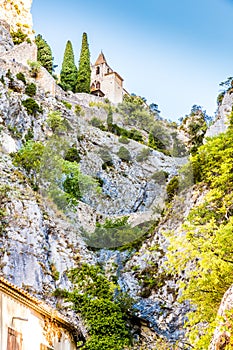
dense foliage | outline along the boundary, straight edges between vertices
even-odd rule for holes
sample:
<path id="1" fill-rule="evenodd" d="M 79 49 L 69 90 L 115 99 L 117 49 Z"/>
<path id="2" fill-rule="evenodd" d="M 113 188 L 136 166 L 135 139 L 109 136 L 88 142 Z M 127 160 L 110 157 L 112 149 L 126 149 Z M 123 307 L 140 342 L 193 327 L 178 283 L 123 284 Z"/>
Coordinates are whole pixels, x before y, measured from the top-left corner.
<path id="1" fill-rule="evenodd" d="M 25 94 L 26 94 L 31 97 L 32 97 L 36 94 L 37 88 L 35 84 L 33 83 L 31 83 L 27 85 L 25 89 Z"/>
<path id="2" fill-rule="evenodd" d="M 56 204 L 59 209 L 64 209 L 77 204 L 78 200 L 81 200 L 83 196 L 91 191 L 99 192 L 98 182 L 89 176 L 82 174 L 79 168 L 78 160 L 78 156 L 74 149 L 69 147 L 66 142 L 56 135 L 55 135 L 44 144 L 30 140 L 26 142 L 24 146 L 16 153 L 13 156 L 14 165 L 23 167 L 29 177 L 34 189 L 40 190 L 42 194 L 49 198 Z"/>
<path id="3" fill-rule="evenodd" d="M 182 118 L 182 123 L 180 127 L 180 129 L 184 131 L 184 132 L 188 138 L 188 147 L 191 153 L 193 154 L 197 151 L 198 147 L 202 145 L 205 134 L 207 129 L 208 123 L 209 123 L 211 119 L 202 108 L 202 107 L 197 105 L 193 105 L 190 114 L 188 115 L 183 119 Z"/>
<path id="4" fill-rule="evenodd" d="M 106 219 L 103 224 L 97 222 L 95 230 L 93 233 L 83 232 L 87 245 L 94 248 L 115 248 L 122 247 L 122 249 L 130 248 L 131 247 L 138 243 L 138 240 L 145 236 L 148 232 L 151 227 L 152 226 L 150 222 L 146 222 L 140 225 L 132 227 L 128 222 L 128 218 L 127 216 L 115 219 Z"/>
<path id="5" fill-rule="evenodd" d="M 66 91 L 70 91 L 74 92 L 76 91 L 77 77 L 77 68 L 75 64 L 74 54 L 72 44 L 70 41 L 67 41 L 63 59 L 62 67 L 60 75 L 60 84 L 62 88 Z"/>
<path id="6" fill-rule="evenodd" d="M 14 44 L 17 45 L 18 45 L 26 41 L 27 39 L 27 34 L 23 33 L 23 32 L 20 28 L 16 31 L 11 31 L 11 36 Z"/>
<path id="7" fill-rule="evenodd" d="M 25 84 L 26 84 L 26 79 L 24 73 L 20 72 L 16 74 L 16 78 L 21 81 Z"/>
<path id="8" fill-rule="evenodd" d="M 199 187 L 199 193 L 205 189 L 206 193 L 200 204 L 194 207 L 189 214 L 179 234 L 168 233 L 170 244 L 168 257 L 170 266 L 172 271 L 181 275 L 185 274 L 185 282 L 181 282 L 182 300 L 189 300 L 192 307 L 188 317 L 187 328 L 190 341 L 194 349 L 199 350 L 207 349 L 215 326 L 217 311 L 224 293 L 233 282 L 233 242 L 232 238 L 233 226 L 233 165 L 232 161 L 233 155 L 233 131 L 232 126 L 233 112 L 230 119 L 230 127 L 227 132 L 208 140 L 206 144 L 200 147 L 195 155 L 191 159 L 195 177 L 194 178 Z M 233 323 L 228 324 L 228 330 L 233 338 L 231 330 Z"/>
<path id="9" fill-rule="evenodd" d="M 126 326 L 127 316 L 127 311 L 122 302 L 114 297 L 115 292 L 117 292 L 116 286 L 105 277 L 100 267 L 83 264 L 79 268 L 71 270 L 70 275 L 71 280 L 75 285 L 75 290 L 69 294 L 69 299 L 73 302 L 75 310 L 82 315 L 89 329 L 89 337 L 83 349 L 88 350 L 121 350 L 130 345 L 130 333 Z"/>
<path id="10" fill-rule="evenodd" d="M 28 114 L 35 116 L 38 116 L 36 115 L 42 113 L 42 109 L 38 104 L 33 98 L 29 98 L 27 99 L 22 101 L 22 104 L 25 108 Z"/>
<path id="11" fill-rule="evenodd" d="M 87 34 L 83 32 L 82 40 L 82 44 L 80 56 L 78 72 L 78 76 L 76 88 L 76 92 L 83 93 L 90 93 L 91 73 L 90 57 L 90 53 L 88 43 Z"/>
<path id="12" fill-rule="evenodd" d="M 52 51 L 50 47 L 47 43 L 43 38 L 42 35 L 38 34 L 35 39 L 35 43 L 36 43 L 38 49 L 37 52 L 37 59 L 41 64 L 44 68 L 46 68 L 48 72 L 52 74 L 53 66 L 53 60 Z"/>

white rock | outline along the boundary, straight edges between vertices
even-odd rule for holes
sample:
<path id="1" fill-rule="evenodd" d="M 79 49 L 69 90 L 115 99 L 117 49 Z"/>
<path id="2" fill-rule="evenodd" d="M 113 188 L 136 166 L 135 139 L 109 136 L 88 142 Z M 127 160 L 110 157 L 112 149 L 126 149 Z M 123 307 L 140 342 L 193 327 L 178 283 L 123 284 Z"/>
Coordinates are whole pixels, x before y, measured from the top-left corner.
<path id="1" fill-rule="evenodd" d="M 0 136 L 0 142 L 2 150 L 5 153 L 12 153 L 17 151 L 17 145 L 15 140 L 9 135 L 5 133 L 2 133 Z"/>

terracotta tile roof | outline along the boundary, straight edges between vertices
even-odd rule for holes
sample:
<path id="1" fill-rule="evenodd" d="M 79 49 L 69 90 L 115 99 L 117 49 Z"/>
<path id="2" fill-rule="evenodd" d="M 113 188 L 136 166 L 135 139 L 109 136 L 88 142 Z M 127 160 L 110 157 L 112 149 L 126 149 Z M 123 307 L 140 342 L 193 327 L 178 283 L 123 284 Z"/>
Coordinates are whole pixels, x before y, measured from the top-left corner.
<path id="1" fill-rule="evenodd" d="M 107 63 L 106 59 L 102 51 L 101 52 L 98 57 L 95 63 L 95 65 L 99 65 L 105 63 Z"/>
<path id="2" fill-rule="evenodd" d="M 113 72 L 106 73 L 105 76 L 111 75 L 115 75 L 118 76 L 119 79 L 123 81 L 125 80 L 118 74 L 118 73 L 113 71 Z"/>

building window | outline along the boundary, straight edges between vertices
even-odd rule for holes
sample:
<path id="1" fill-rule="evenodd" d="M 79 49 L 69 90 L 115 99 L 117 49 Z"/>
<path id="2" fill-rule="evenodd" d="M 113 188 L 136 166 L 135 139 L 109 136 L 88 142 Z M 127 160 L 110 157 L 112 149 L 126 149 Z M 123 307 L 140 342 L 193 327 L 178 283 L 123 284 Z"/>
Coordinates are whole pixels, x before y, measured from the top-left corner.
<path id="1" fill-rule="evenodd" d="M 101 67 L 97 66 L 96 71 L 96 75 L 100 74 L 100 68 Z"/>
<path id="2" fill-rule="evenodd" d="M 97 82 L 96 84 L 96 88 L 99 89 L 100 89 L 100 82 Z"/>
<path id="3" fill-rule="evenodd" d="M 22 350 L 22 334 L 10 328 L 8 328 L 8 335 L 7 346 L 7 350 Z"/>

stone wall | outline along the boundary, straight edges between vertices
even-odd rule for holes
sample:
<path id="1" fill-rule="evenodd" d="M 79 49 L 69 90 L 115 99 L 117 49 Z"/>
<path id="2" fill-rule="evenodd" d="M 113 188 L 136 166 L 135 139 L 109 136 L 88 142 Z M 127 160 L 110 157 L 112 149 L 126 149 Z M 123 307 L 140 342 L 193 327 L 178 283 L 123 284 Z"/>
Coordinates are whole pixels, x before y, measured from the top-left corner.
<path id="1" fill-rule="evenodd" d="M 32 29 L 32 16 L 30 12 L 32 3 L 32 0 L 0 0 L 0 18 L 1 20 L 5 20 L 9 25 L 10 26 L 10 30 L 15 31 L 16 31 L 20 29 L 31 38 L 33 38 L 34 37 Z"/>
<path id="2" fill-rule="evenodd" d="M 28 44 L 30 43 L 23 42 L 22 44 L 14 46 L 11 50 L 6 52 L 1 55 L 0 54 L 0 58 L 4 58 L 3 59 L 8 61 L 20 63 L 24 65 L 28 65 L 27 61 L 37 61 L 37 47 L 34 43 Z"/>
<path id="3" fill-rule="evenodd" d="M 55 96 L 56 92 L 56 82 L 52 75 L 43 67 L 41 67 L 39 71 L 38 75 L 36 79 L 37 84 L 46 92 L 48 92 L 54 96 Z"/>

